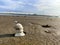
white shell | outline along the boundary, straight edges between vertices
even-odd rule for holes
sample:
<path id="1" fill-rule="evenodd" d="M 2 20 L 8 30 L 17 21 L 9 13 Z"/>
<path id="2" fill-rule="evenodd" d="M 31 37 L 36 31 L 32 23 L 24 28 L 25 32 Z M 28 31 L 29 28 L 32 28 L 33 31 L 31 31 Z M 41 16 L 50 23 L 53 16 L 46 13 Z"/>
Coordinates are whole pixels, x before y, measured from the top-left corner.
<path id="1" fill-rule="evenodd" d="M 24 31 L 23 28 L 22 24 L 18 23 L 16 25 L 17 28 L 19 28 L 19 30 L 16 30 L 16 32 L 15 36 L 25 36 L 24 32 L 22 31 Z M 16 22 L 18 21 L 14 21 Z"/>

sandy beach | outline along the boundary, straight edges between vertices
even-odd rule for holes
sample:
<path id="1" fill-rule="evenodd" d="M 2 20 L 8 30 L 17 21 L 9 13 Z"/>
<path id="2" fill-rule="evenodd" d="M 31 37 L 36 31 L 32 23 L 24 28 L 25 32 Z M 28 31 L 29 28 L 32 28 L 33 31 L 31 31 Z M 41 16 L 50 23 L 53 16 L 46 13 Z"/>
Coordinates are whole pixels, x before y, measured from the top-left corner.
<path id="1" fill-rule="evenodd" d="M 16 32 L 14 28 L 15 23 L 13 22 L 16 20 L 20 22 L 24 27 L 24 32 L 26 32 L 26 35 L 23 37 L 4 37 L 0 38 L 0 45 L 60 45 L 60 18 L 56 17 L 50 17 L 44 16 L 46 17 L 42 16 L 0 16 L 0 35 L 9 34 L 14 34 Z"/>

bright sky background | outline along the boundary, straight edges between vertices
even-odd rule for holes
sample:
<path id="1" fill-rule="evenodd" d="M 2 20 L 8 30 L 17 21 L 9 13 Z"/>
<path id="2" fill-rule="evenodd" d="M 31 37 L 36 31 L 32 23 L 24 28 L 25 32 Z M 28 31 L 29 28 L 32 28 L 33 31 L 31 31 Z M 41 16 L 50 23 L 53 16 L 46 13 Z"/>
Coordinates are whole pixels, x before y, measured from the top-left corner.
<path id="1" fill-rule="evenodd" d="M 60 0 L 0 0 L 0 12 L 26 12 L 30 13 L 28 12 L 33 13 L 42 14 L 47 15 L 45 14 L 50 15 L 60 15 Z"/>

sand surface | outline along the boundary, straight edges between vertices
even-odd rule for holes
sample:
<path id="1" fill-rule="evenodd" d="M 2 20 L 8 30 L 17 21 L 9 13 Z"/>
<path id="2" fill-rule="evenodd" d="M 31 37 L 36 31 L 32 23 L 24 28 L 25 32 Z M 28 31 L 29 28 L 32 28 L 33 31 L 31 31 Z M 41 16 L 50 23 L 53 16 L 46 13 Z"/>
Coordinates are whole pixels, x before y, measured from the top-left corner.
<path id="1" fill-rule="evenodd" d="M 23 37 L 2 37 L 0 36 L 0 45 L 60 45 L 60 18 L 55 17 L 51 17 L 37 16 L 0 16 L 0 35 L 8 34 L 14 34 L 16 32 L 14 28 L 14 24 L 15 26 L 14 21 L 16 20 L 20 22 L 24 27 L 24 32 L 26 32 L 26 35 Z"/>

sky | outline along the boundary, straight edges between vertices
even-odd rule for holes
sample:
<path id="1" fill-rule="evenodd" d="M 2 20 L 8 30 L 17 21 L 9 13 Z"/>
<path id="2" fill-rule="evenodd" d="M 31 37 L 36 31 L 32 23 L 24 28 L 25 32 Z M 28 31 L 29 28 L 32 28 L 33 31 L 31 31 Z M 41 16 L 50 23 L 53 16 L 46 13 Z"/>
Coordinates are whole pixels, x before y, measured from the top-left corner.
<path id="1" fill-rule="evenodd" d="M 20 12 L 33 13 L 43 15 L 51 15 L 56 16 L 54 15 L 60 16 L 60 0 L 0 0 L 0 12 Z"/>

